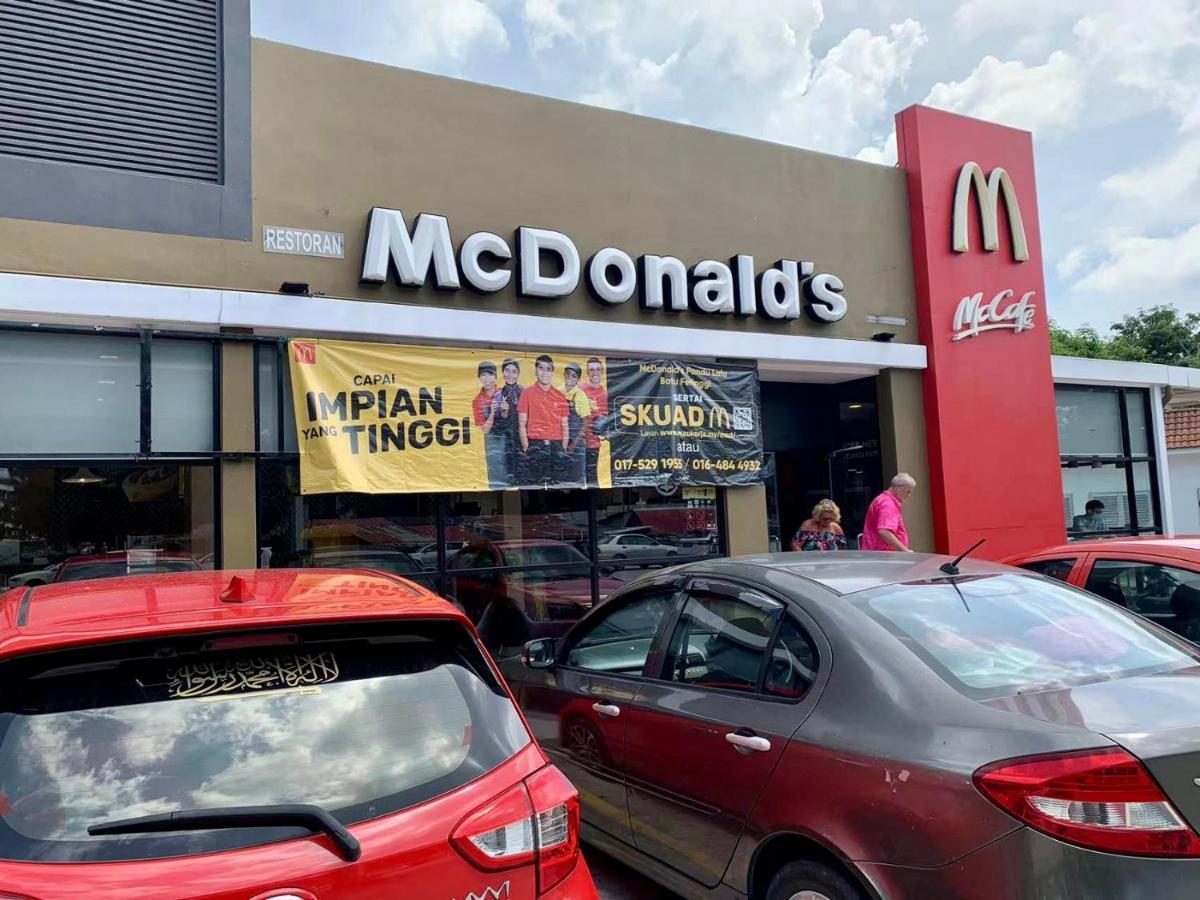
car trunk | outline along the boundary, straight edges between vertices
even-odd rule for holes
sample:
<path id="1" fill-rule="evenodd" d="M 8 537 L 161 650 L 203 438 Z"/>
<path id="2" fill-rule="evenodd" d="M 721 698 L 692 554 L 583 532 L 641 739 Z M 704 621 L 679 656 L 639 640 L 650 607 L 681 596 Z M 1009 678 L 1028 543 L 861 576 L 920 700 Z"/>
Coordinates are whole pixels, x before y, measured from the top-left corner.
<path id="1" fill-rule="evenodd" d="M 1078 726 L 1117 743 L 1140 759 L 1193 830 L 1200 832 L 1200 704 L 1200 667 L 1190 667 L 1162 673 L 1115 679 L 1067 688 L 1041 691 L 985 701 L 988 705 L 1055 723 Z"/>

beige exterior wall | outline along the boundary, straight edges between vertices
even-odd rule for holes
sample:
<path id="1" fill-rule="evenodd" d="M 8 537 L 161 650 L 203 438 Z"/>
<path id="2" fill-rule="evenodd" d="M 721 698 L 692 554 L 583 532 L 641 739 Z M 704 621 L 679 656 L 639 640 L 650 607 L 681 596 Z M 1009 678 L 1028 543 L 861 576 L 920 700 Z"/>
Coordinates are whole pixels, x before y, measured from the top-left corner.
<path id="1" fill-rule="evenodd" d="M 923 401 L 922 372 L 906 370 L 887 370 L 878 376 L 877 387 L 883 482 L 885 487 L 897 472 L 909 472 L 918 482 L 917 490 L 904 506 L 903 514 L 912 549 L 925 552 L 934 552 L 935 542 L 929 488 L 930 483 Z"/>
<path id="2" fill-rule="evenodd" d="M 765 485 L 746 487 L 731 487 L 725 491 L 727 535 L 726 539 L 729 555 L 735 555 L 765 552 L 769 549 L 768 542 L 767 507 Z"/>
<path id="3" fill-rule="evenodd" d="M 264 42 L 253 45 L 253 147 L 254 241 L 238 242 L 0 219 L 0 270 L 275 292 L 283 281 L 302 281 L 324 295 L 531 314 L 862 339 L 879 329 L 865 321 L 868 314 L 904 315 L 911 324 L 892 328 L 899 342 L 916 342 L 906 186 L 901 170 Z M 558 229 L 573 238 L 583 258 L 610 244 L 636 257 L 644 253 L 674 255 L 689 265 L 706 258 L 726 260 L 736 253 L 752 253 L 760 270 L 783 258 L 808 260 L 843 279 L 851 311 L 840 323 L 821 326 L 804 318 L 788 324 L 697 314 L 643 313 L 634 301 L 617 308 L 601 308 L 581 287 L 570 297 L 553 301 L 519 299 L 512 289 L 488 297 L 358 284 L 368 214 L 373 206 L 400 208 L 410 218 L 421 211 L 447 215 L 456 243 L 478 229 L 509 236 L 520 225 Z M 261 230 L 264 225 L 310 228 L 345 233 L 345 260 L 332 260 L 263 252 Z"/>
<path id="4" fill-rule="evenodd" d="M 896 343 L 917 343 L 906 184 L 901 170 L 264 42 L 253 42 L 253 240 L 248 242 L 186 237 L 0 218 L 0 271 L 274 292 L 283 281 L 307 282 L 315 293 L 336 297 L 570 318 L 717 329 L 730 333 L 729 357 L 737 358 L 737 334 L 752 332 L 866 340 L 879 329 L 896 333 Z M 420 211 L 447 215 L 456 245 L 474 231 L 487 230 L 508 237 L 521 225 L 558 229 L 574 239 L 583 260 L 602 247 L 613 245 L 635 257 L 647 253 L 676 256 L 689 266 L 706 258 L 727 260 L 736 253 L 753 254 L 759 272 L 782 258 L 805 260 L 843 280 L 850 311 L 841 322 L 823 326 L 805 318 L 786 323 L 689 313 L 642 312 L 634 300 L 618 308 L 601 307 L 580 287 L 571 297 L 548 301 L 517 298 L 514 288 L 484 297 L 465 290 L 452 294 L 358 283 L 368 216 L 373 206 L 400 208 L 411 222 Z M 918 372 L 881 377 L 881 437 L 898 464 L 927 482 Z M 225 566 L 255 564 L 254 462 L 223 461 L 219 481 Z M 221 449 L 240 452 L 253 451 L 253 362 L 248 345 L 225 342 Z M 345 233 L 345 259 L 335 261 L 262 251 L 265 224 Z M 765 491 L 761 487 L 727 491 L 731 551 L 767 550 Z M 928 504 L 917 497 L 909 514 L 915 544 L 931 542 Z M 902 316 L 909 324 L 881 326 L 867 322 L 868 315 Z"/>

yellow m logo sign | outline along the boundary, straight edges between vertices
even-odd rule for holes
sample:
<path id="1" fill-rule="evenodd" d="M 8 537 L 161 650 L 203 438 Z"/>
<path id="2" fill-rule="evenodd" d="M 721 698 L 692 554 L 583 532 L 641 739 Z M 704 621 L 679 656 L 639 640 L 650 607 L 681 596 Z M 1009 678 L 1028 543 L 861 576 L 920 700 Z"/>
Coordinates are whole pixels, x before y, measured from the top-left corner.
<path id="1" fill-rule="evenodd" d="M 968 224 L 968 196 L 974 191 L 980 214 L 983 248 L 988 251 L 998 250 L 998 204 L 1001 194 L 1004 200 L 1010 229 L 1013 258 L 1020 263 L 1029 259 L 1025 233 L 1019 205 L 1011 179 L 1003 168 L 996 167 L 986 179 L 980 166 L 974 162 L 968 162 L 961 169 L 957 182 L 954 199 L 952 227 L 952 250 L 961 253 L 969 251 Z"/>

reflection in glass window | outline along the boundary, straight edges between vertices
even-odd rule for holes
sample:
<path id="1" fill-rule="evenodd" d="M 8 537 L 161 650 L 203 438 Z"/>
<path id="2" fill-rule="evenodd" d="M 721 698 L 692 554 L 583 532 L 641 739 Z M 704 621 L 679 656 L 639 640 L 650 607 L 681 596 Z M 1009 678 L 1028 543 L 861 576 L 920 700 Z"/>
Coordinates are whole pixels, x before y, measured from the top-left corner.
<path id="1" fill-rule="evenodd" d="M 587 630 L 575 640 L 568 653 L 567 665 L 610 673 L 641 674 L 661 624 L 674 602 L 675 592 L 670 589 L 661 589 L 637 597 L 621 605 L 608 614 L 593 622 Z"/>
<path id="2" fill-rule="evenodd" d="M 214 655 L 197 641 L 178 640 L 168 660 L 145 650 L 81 671 L 63 663 L 37 679 L 6 677 L 6 700 L 0 708 L 0 790 L 7 799 L 0 836 L 0 853 L 5 859 L 71 861 L 155 858 L 208 852 L 295 837 L 294 829 L 252 828 L 133 836 L 115 840 L 88 836 L 88 825 L 141 815 L 235 805 L 315 803 L 349 824 L 395 812 L 459 787 L 504 762 L 529 742 L 512 702 L 493 682 L 467 637 L 442 628 L 408 626 L 393 636 L 373 626 L 368 633 L 343 629 L 300 632 L 299 650 L 260 649 Z M 222 703 L 206 702 L 211 672 L 261 670 L 267 680 L 222 694 Z M 301 683 L 320 686 L 303 692 L 272 688 L 268 676 L 290 669 Z M 319 638 L 320 653 L 302 650 L 307 634 Z"/>
<path id="3" fill-rule="evenodd" d="M 298 470 L 296 463 L 262 462 L 258 469 L 259 566 L 264 568 L 309 567 L 340 568 L 369 568 L 402 575 L 432 588 L 436 588 L 437 554 L 436 497 L 425 494 L 394 494 L 390 495 L 340 494 L 300 496 Z"/>
<path id="4" fill-rule="evenodd" d="M 1138 614 L 1160 617 L 1177 617 L 1184 621 L 1200 617 L 1200 573 L 1191 572 L 1174 567 L 1139 561 L 1101 559 L 1094 563 L 1086 585 L 1088 590 Z"/>
<path id="5" fill-rule="evenodd" d="M 1021 564 L 1021 568 L 1067 583 L 1076 562 L 1076 558 L 1064 558 L 1062 559 L 1044 560 Z"/>
<path id="6" fill-rule="evenodd" d="M 1147 626 L 1101 600 L 1062 585 L 1021 575 L 1002 575 L 960 580 L 953 585 L 915 584 L 874 589 L 848 598 L 889 630 L 956 688 L 979 698 L 1001 697 L 1043 688 L 1051 688 L 1172 670 L 1197 664 L 1197 659 L 1164 640 Z"/>
<path id="7" fill-rule="evenodd" d="M 58 566 L 66 561 L 101 564 L 94 570 L 98 574 L 126 574 L 130 565 L 149 565 L 152 558 L 165 565 L 172 560 L 183 568 L 213 568 L 215 545 L 215 480 L 212 466 L 157 465 L 153 466 L 61 466 L 25 465 L 0 468 L 0 579 L 7 579 L 10 587 L 47 583 L 59 575 Z"/>
<path id="8" fill-rule="evenodd" d="M 766 650 L 781 608 L 776 604 L 751 604 L 727 595 L 700 591 L 690 595 L 674 632 L 668 654 L 668 677 L 674 681 L 708 687 L 736 690 L 755 690 L 766 658 Z"/>

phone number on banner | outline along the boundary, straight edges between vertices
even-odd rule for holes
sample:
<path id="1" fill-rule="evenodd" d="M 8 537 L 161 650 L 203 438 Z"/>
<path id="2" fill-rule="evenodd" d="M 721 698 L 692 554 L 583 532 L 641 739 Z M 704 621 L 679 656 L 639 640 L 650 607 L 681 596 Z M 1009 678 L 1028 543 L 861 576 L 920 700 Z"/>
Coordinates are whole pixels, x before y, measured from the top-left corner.
<path id="1" fill-rule="evenodd" d="M 762 460 L 733 460 L 727 459 L 713 460 L 705 458 L 684 459 L 677 457 L 672 458 L 630 459 L 619 459 L 612 462 L 613 472 L 627 472 L 682 471 L 688 469 L 699 471 L 760 471 L 762 467 Z"/>

